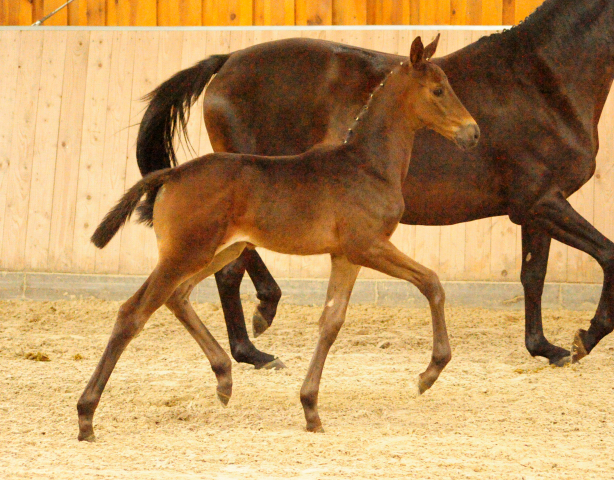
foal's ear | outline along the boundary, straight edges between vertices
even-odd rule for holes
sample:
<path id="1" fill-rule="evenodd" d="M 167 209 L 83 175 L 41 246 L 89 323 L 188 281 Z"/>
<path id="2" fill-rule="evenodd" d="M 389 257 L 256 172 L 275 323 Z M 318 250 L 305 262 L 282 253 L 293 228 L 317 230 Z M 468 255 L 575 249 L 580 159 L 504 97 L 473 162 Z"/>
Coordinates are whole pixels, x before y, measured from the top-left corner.
<path id="1" fill-rule="evenodd" d="M 428 45 L 424 48 L 424 54 L 423 52 L 424 61 L 428 61 L 435 53 L 438 43 L 440 37 L 440 33 L 438 33 L 437 37 Z"/>
<path id="2" fill-rule="evenodd" d="M 421 40 L 421 36 L 417 36 L 412 43 L 410 53 L 410 61 L 413 67 L 419 69 L 423 61 L 424 57 L 424 47 Z"/>

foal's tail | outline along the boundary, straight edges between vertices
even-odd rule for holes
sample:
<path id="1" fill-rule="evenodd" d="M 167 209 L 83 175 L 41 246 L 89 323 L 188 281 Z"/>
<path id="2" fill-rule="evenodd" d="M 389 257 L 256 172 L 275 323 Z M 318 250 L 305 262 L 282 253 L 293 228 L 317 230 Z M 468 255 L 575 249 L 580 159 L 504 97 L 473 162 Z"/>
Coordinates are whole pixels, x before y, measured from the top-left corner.
<path id="1" fill-rule="evenodd" d="M 129 218 L 137 207 L 143 195 L 147 195 L 148 199 L 154 200 L 156 191 L 167 181 L 173 170 L 171 169 L 164 169 L 147 175 L 128 190 L 113 209 L 109 211 L 95 231 L 91 238 L 92 243 L 97 247 L 101 249 L 105 247 Z M 153 214 L 153 203 L 150 205 L 145 205 L 141 212 L 141 216 L 140 220 L 148 224 L 153 220 L 149 216 Z"/>
<path id="2" fill-rule="evenodd" d="M 140 125 L 137 141 L 136 156 L 139 169 L 143 176 L 157 170 L 178 165 L 173 145 L 173 138 L 179 128 L 187 142 L 187 123 L 189 119 L 189 109 L 201 94 L 212 76 L 217 73 L 231 55 L 214 55 L 186 69 L 179 72 L 163 83 L 145 97 L 149 104 Z"/>

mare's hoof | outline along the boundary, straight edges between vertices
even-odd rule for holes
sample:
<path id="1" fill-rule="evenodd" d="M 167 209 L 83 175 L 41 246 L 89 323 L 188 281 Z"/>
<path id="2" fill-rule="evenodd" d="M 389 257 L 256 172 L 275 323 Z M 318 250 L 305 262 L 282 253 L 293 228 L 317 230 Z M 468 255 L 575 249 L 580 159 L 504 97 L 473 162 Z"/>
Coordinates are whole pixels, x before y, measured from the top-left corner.
<path id="1" fill-rule="evenodd" d="M 573 358 L 570 355 L 563 357 L 553 362 L 550 362 L 550 364 L 559 367 L 563 367 L 571 363 L 572 359 Z"/>
<path id="2" fill-rule="evenodd" d="M 255 338 L 256 338 L 266 331 L 270 327 L 269 322 L 264 318 L 259 309 L 256 309 L 253 315 L 252 322 L 253 330 L 253 334 Z"/>
<path id="3" fill-rule="evenodd" d="M 223 405 L 226 406 L 227 406 L 230 400 L 230 395 L 224 393 L 218 390 L 217 389 L 217 394 L 218 398 Z"/>
<path id="4" fill-rule="evenodd" d="M 268 370 L 273 369 L 278 370 L 287 368 L 283 362 L 278 358 L 277 358 L 272 361 L 265 364 L 259 367 L 256 368 L 259 369 L 264 369 Z"/>
<path id="5" fill-rule="evenodd" d="M 78 439 L 79 441 L 96 442 L 96 437 L 94 433 L 83 435 L 81 433 L 78 435 Z"/>
<path id="6" fill-rule="evenodd" d="M 587 332 L 583 329 L 579 329 L 575 334 L 571 349 L 572 357 L 572 363 L 577 363 L 583 358 L 588 355 L 584 342 L 584 338 Z"/>

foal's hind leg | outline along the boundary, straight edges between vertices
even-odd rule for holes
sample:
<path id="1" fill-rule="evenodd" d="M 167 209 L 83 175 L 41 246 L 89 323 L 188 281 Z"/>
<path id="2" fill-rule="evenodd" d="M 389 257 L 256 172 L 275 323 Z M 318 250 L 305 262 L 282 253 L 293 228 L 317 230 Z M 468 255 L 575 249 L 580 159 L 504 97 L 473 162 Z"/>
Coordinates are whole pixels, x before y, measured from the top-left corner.
<path id="1" fill-rule="evenodd" d="M 419 264 L 401 252 L 390 241 L 382 241 L 374 245 L 366 251 L 357 253 L 351 257 L 352 261 L 363 266 L 371 268 L 397 278 L 409 281 L 416 286 L 429 302 L 432 317 L 433 335 L 433 349 L 431 362 L 425 371 L 419 376 L 418 385 L 418 390 L 420 394 L 429 389 L 434 383 L 451 358 L 451 353 L 445 321 L 444 308 L 445 294 L 436 273 Z"/>
<path id="2" fill-rule="evenodd" d="M 246 244 L 238 243 L 229 247 L 215 256 L 207 267 L 183 283 L 175 290 L 166 303 L 166 305 L 175 315 L 197 342 L 207 357 L 218 381 L 217 392 L 218 397 L 224 405 L 228 404 L 232 391 L 231 360 L 199 318 L 189 301 L 189 297 L 194 287 L 204 279 L 239 256 Z"/>
<path id="3" fill-rule="evenodd" d="M 355 281 L 361 267 L 351 264 L 345 257 L 331 256 L 332 265 L 325 307 L 319 321 L 319 327 L 320 333 L 316 349 L 309 366 L 308 371 L 300 392 L 300 396 L 307 424 L 306 429 L 313 432 L 319 432 L 323 431 L 317 408 L 319 385 L 325 361 L 330 348 L 334 342 L 340 329 L 344 322 L 348 304 Z"/>
<path id="4" fill-rule="evenodd" d="M 94 372 L 77 404 L 79 420 L 79 432 L 78 439 L 91 441 L 95 440 L 93 428 L 93 416 L 107 382 L 116 364 L 127 345 L 142 329 L 149 318 L 160 306 L 164 304 L 182 280 L 181 272 L 172 265 L 164 266 L 159 264 L 137 292 L 126 302 L 120 307 L 117 319 L 106 348 Z"/>

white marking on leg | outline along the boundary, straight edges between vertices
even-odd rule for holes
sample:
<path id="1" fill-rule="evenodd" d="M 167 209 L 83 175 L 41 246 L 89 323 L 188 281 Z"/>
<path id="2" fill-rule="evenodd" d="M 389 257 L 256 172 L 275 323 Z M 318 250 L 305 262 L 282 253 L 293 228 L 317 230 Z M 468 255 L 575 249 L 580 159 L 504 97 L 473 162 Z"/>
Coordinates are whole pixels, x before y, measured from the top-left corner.
<path id="1" fill-rule="evenodd" d="M 526 262 L 529 262 L 531 260 L 532 256 L 531 257 L 531 253 L 530 251 L 527 255 L 526 260 Z"/>
<path id="2" fill-rule="evenodd" d="M 335 303 L 335 299 L 331 299 L 326 305 L 328 307 L 333 307 L 334 303 Z"/>

